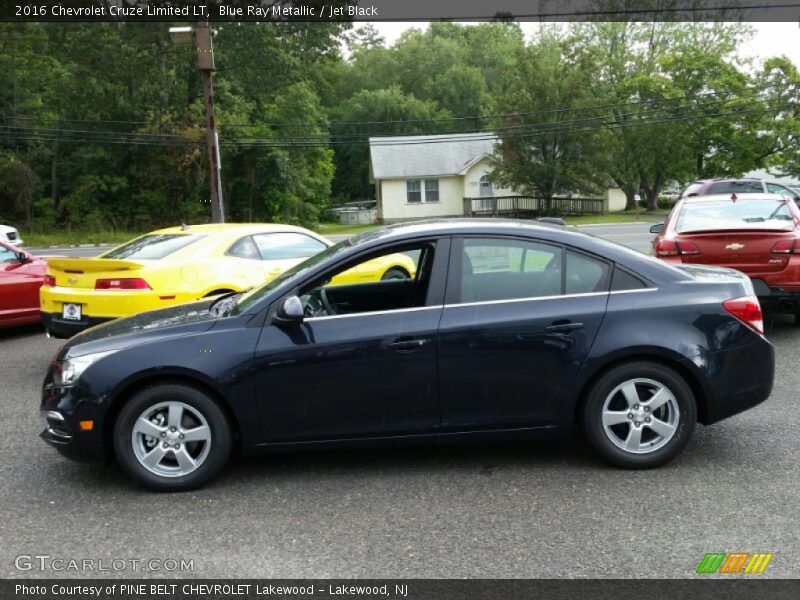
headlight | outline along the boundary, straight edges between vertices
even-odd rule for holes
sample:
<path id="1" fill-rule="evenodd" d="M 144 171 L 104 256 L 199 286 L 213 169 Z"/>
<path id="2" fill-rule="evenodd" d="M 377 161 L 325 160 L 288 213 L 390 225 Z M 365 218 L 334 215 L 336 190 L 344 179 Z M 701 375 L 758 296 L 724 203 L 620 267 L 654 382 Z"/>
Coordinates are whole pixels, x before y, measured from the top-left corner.
<path id="1" fill-rule="evenodd" d="M 109 351 L 90 354 L 57 362 L 54 363 L 53 384 L 58 387 L 68 387 L 74 385 L 89 366 L 98 360 L 112 353 Z"/>

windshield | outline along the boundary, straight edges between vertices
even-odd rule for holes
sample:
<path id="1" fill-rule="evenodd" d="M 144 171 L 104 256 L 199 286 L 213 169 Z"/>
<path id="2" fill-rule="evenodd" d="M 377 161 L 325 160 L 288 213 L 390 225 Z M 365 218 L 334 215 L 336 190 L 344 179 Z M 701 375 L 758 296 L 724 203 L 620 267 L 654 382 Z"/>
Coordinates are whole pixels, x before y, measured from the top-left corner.
<path id="1" fill-rule="evenodd" d="M 235 312 L 237 314 L 242 314 L 257 303 L 272 291 L 294 277 L 306 272 L 327 259 L 340 253 L 352 246 L 351 240 L 347 239 L 332 246 L 285 271 L 281 274 L 262 285 L 252 289 L 239 298 Z"/>
<path id="2" fill-rule="evenodd" d="M 787 203 L 783 200 L 757 199 L 748 199 L 735 201 L 730 200 L 689 203 L 684 204 L 677 221 L 675 230 L 679 233 L 699 231 L 732 230 L 794 230 L 795 224 Z"/>
<path id="3" fill-rule="evenodd" d="M 202 235 L 194 234 L 149 234 L 133 240 L 109 251 L 98 258 L 110 259 L 160 259 L 202 238 Z"/>

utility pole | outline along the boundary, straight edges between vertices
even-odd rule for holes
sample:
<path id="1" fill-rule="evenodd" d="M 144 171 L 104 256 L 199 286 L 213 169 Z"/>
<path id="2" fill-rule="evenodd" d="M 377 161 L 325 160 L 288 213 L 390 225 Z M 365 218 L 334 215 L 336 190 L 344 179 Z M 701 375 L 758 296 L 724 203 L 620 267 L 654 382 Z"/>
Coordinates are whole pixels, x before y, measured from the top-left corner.
<path id="1" fill-rule="evenodd" d="M 212 79 L 212 74 L 215 69 L 212 36 L 212 31 L 208 22 L 199 22 L 196 27 L 176 27 L 170 29 L 170 34 L 174 43 L 181 43 L 190 39 L 194 41 L 197 51 L 197 65 L 201 72 L 203 87 L 203 93 L 206 121 L 206 135 L 209 163 L 209 175 L 210 197 L 212 213 L 212 223 L 225 223 L 223 198 L 220 171 L 221 167 L 219 149 L 219 143 L 216 125 Z"/>

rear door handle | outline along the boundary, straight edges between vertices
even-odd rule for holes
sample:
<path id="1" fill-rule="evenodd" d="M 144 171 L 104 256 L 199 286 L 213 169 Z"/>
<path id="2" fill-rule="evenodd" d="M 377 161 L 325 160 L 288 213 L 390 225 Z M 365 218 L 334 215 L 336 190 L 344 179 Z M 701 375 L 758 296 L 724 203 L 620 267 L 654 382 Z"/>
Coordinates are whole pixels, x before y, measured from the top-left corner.
<path id="1" fill-rule="evenodd" d="M 556 322 L 551 325 L 544 328 L 547 333 L 568 333 L 573 331 L 584 327 L 584 323 L 564 322 Z"/>
<path id="2" fill-rule="evenodd" d="M 400 353 L 408 353 L 413 352 L 425 345 L 429 340 L 422 338 L 399 338 L 387 345 Z"/>

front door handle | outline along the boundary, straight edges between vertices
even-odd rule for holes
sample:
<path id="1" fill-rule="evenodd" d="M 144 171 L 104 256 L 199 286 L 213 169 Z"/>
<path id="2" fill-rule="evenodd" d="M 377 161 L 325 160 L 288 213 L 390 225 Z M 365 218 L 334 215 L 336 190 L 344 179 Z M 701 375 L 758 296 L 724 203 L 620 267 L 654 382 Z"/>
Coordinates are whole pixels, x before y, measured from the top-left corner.
<path id="1" fill-rule="evenodd" d="M 413 352 L 425 345 L 429 340 L 422 338 L 399 338 L 387 345 L 400 353 L 408 353 Z"/>
<path id="2" fill-rule="evenodd" d="M 584 327 L 584 323 L 568 322 L 563 322 L 556 321 L 552 325 L 545 327 L 545 331 L 549 333 L 568 333 L 573 331 Z"/>

